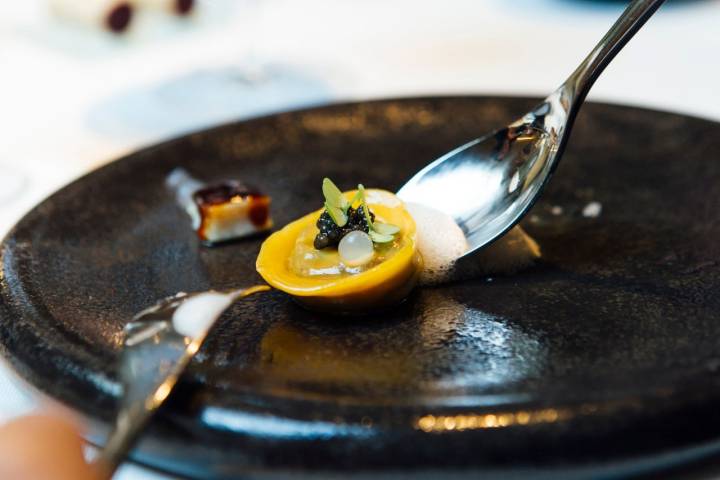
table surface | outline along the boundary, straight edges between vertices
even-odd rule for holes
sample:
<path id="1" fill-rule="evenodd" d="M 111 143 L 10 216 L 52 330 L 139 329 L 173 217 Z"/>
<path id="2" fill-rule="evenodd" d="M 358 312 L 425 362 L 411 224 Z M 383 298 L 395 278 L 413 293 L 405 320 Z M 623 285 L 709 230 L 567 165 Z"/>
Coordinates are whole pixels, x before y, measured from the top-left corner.
<path id="1" fill-rule="evenodd" d="M 118 38 L 89 26 L 80 28 L 50 16 L 44 0 L 7 3 L 0 18 L 0 106 L 0 235 L 4 233 L 37 202 L 70 181 L 134 149 L 189 131 L 234 119 L 336 101 L 397 96 L 460 94 L 547 95 L 569 74 L 620 14 L 622 3 L 596 0 L 453 0 L 449 2 L 303 0 L 201 0 L 194 16 L 181 20 L 155 11 L 141 11 L 129 33 Z M 719 0 L 670 0 L 605 71 L 589 95 L 590 100 L 645 106 L 720 120 L 720 69 Z M 42 400 L 6 366 L 0 365 L 0 422 L 32 410 Z M 169 478 L 129 464 L 115 476 L 120 480 Z"/>

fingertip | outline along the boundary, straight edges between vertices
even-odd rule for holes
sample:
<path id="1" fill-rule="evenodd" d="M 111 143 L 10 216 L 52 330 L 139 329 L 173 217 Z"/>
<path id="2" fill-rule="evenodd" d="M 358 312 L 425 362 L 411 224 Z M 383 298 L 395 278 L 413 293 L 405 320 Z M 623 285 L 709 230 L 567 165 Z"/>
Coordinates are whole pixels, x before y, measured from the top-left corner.
<path id="1" fill-rule="evenodd" d="M 100 478 L 86 463 L 83 453 L 83 442 L 77 422 L 65 416 L 42 412 L 12 420 L 0 428 L 0 478 L 7 479 L 65 480 L 92 480 Z"/>

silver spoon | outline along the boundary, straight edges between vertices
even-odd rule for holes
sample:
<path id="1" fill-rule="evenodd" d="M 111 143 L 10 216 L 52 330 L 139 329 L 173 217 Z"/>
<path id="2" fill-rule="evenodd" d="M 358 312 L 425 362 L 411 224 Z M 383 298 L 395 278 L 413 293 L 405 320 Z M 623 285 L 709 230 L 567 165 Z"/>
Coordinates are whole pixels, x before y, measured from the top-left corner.
<path id="1" fill-rule="evenodd" d="M 469 250 L 457 261 L 462 262 L 472 259 L 472 254 L 500 237 L 517 224 L 533 205 L 558 164 L 568 140 L 577 113 L 591 87 L 607 65 L 662 4 L 665 0 L 634 0 L 590 54 L 561 86 L 531 111 L 509 125 L 459 147 L 434 161 L 411 178 L 396 194 L 405 201 L 425 204 L 453 217 L 468 238 Z"/>
<path id="2" fill-rule="evenodd" d="M 181 293 L 163 300 L 136 315 L 124 330 L 124 340 L 120 363 L 120 376 L 123 386 L 123 393 L 113 429 L 95 461 L 95 466 L 106 478 L 110 478 L 130 450 L 148 422 L 172 391 L 180 376 L 199 349 L 209 330 L 226 309 L 239 299 L 261 291 L 270 290 L 268 286 L 256 286 L 244 290 L 212 291 L 187 294 Z"/>

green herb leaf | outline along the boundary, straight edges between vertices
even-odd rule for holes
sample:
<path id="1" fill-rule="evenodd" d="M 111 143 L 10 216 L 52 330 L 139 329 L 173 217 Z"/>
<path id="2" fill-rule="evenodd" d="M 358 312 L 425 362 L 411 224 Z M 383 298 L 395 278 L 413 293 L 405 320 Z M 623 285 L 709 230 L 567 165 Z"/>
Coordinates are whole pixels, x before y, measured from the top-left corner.
<path id="1" fill-rule="evenodd" d="M 373 230 L 378 233 L 384 235 L 394 235 L 400 231 L 400 227 L 396 226 L 396 225 L 378 222 L 375 222 L 373 226 Z"/>
<path id="2" fill-rule="evenodd" d="M 342 209 L 343 213 L 346 213 L 350 205 L 347 201 L 342 193 L 336 185 L 328 178 L 323 178 L 322 189 L 326 201 L 325 204 L 337 208 Z"/>
<path id="3" fill-rule="evenodd" d="M 394 240 L 394 235 L 400 231 L 400 228 L 394 225 L 382 223 L 380 222 L 374 223 L 370 215 L 370 210 L 365 197 L 365 189 L 363 185 L 359 183 L 358 188 L 358 196 L 362 206 L 365 219 L 369 227 L 369 235 L 374 243 L 388 243 Z"/>
<path id="4" fill-rule="evenodd" d="M 346 214 L 342 209 L 335 206 L 331 205 L 326 202 L 325 205 L 326 210 L 333 221 L 338 227 L 343 227 L 347 224 L 348 218 Z"/>
<path id="5" fill-rule="evenodd" d="M 355 203 L 359 201 L 362 203 L 363 192 L 362 192 L 359 190 L 358 190 L 352 199 L 349 204 L 351 206 L 355 204 Z"/>
<path id="6" fill-rule="evenodd" d="M 364 185 L 360 184 L 358 186 L 358 193 L 360 196 L 361 205 L 363 206 L 363 211 L 365 218 L 370 230 L 373 230 L 373 222 L 370 216 L 370 211 L 368 206 L 366 202 Z"/>
<path id="7" fill-rule="evenodd" d="M 393 241 L 395 236 L 391 235 L 387 235 L 379 233 L 373 230 L 370 230 L 369 235 L 373 242 L 376 243 L 388 243 Z"/>

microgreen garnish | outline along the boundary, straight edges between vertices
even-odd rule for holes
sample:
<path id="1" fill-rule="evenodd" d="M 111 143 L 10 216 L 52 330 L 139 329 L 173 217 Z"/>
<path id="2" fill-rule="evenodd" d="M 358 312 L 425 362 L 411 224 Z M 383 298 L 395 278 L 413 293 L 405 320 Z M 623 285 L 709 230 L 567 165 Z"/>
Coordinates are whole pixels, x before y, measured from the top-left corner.
<path id="1" fill-rule="evenodd" d="M 339 227 L 343 227 L 347 224 L 348 220 L 347 214 L 340 208 L 329 204 L 327 201 L 325 204 L 325 208 L 328 214 L 336 225 Z"/>
<path id="2" fill-rule="evenodd" d="M 370 215 L 370 211 L 367 205 L 365 195 L 365 190 L 363 184 L 358 184 L 358 192 L 359 200 L 363 209 L 364 216 L 367 223 L 371 231 L 373 230 L 373 221 Z"/>
<path id="3" fill-rule="evenodd" d="M 358 190 L 350 202 L 350 207 L 358 202 L 360 202 L 363 197 L 364 191 L 362 191 L 358 189 Z"/>
<path id="4" fill-rule="evenodd" d="M 395 225 L 378 222 L 373 222 L 373 230 L 378 233 L 384 235 L 394 235 L 400 231 L 399 227 Z"/>
<path id="5" fill-rule="evenodd" d="M 396 234 L 400 232 L 400 228 L 394 225 L 375 221 L 375 216 L 371 211 L 367 203 L 364 186 L 359 184 L 356 193 L 350 201 L 330 179 L 324 178 L 322 185 L 322 189 L 325 200 L 324 205 L 325 211 L 317 221 L 318 233 L 313 241 L 316 250 L 338 245 L 341 239 L 348 233 L 354 231 L 362 231 L 367 233 L 375 244 L 379 244 L 392 242 Z"/>
<path id="6" fill-rule="evenodd" d="M 347 201 L 345 197 L 339 189 L 328 177 L 323 179 L 322 190 L 326 201 L 326 205 L 340 209 L 343 213 L 347 213 L 348 208 L 352 205 Z"/>
<path id="7" fill-rule="evenodd" d="M 388 243 L 394 240 L 394 235 L 400 231 L 399 227 L 395 225 L 378 222 L 373 222 L 373 221 L 370 215 L 370 210 L 367 204 L 365 193 L 365 189 L 363 185 L 359 183 L 358 188 L 358 193 L 365 218 L 370 230 L 368 233 L 374 243 Z"/>
<path id="8" fill-rule="evenodd" d="M 394 235 L 387 235 L 376 232 L 378 231 L 370 230 L 369 235 L 373 242 L 376 243 L 388 243 L 393 241 L 394 239 Z"/>

